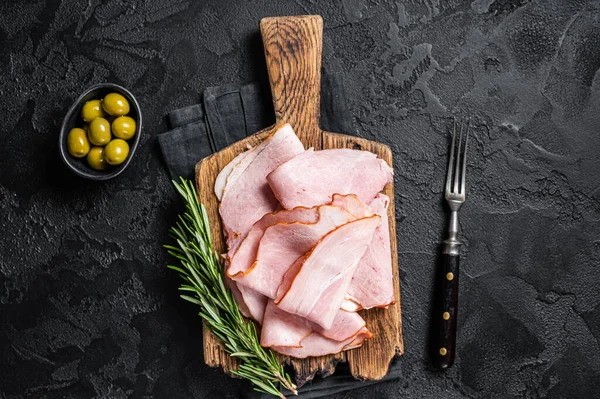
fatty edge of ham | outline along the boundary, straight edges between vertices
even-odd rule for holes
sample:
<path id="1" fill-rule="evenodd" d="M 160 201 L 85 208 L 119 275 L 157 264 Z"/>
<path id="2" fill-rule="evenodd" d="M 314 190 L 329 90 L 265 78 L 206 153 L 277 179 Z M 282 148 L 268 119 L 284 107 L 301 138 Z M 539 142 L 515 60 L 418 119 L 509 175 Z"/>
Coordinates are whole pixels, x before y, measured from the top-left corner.
<path id="1" fill-rule="evenodd" d="M 332 200 L 331 205 L 340 207 L 344 209 L 351 214 L 357 218 L 369 217 L 375 214 L 371 208 L 363 202 L 354 194 L 342 195 L 337 193 L 332 195 Z"/>
<path id="2" fill-rule="evenodd" d="M 266 214 L 275 210 L 278 204 L 266 181 L 266 176 L 277 167 L 298 154 L 304 151 L 304 147 L 293 131 L 290 125 L 286 124 L 259 145 L 249 151 L 233 168 L 227 177 L 227 181 L 224 188 L 219 209 L 228 244 L 230 248 L 240 242 L 250 230 L 253 224 Z"/>
<path id="3" fill-rule="evenodd" d="M 216 196 L 219 201 L 221 201 L 226 185 L 231 174 L 234 169 L 248 154 L 252 152 L 251 150 L 243 152 L 238 155 L 222 169 L 217 176 L 214 187 L 214 191 Z"/>
<path id="4" fill-rule="evenodd" d="M 297 222 L 306 223 L 317 223 L 320 219 L 319 207 L 308 208 L 298 207 L 291 210 L 282 210 L 264 215 L 259 221 L 254 224 L 244 240 L 237 246 L 231 247 L 227 255 L 228 262 L 227 272 L 228 276 L 252 288 L 256 288 L 254 282 L 257 276 L 249 278 L 245 277 L 257 262 L 257 253 L 260 242 L 267 228 L 276 224 Z M 374 215 L 373 211 L 353 194 L 347 195 L 334 194 L 332 205 L 343 209 L 358 218 Z M 264 294 L 274 299 L 274 293 L 281 281 L 282 274 L 278 274 L 277 278 L 273 278 L 273 273 L 269 273 L 265 280 L 259 281 L 256 285 L 263 285 L 268 284 L 274 286 L 261 290 Z M 296 253 L 294 260 L 313 246 L 325 233 L 334 228 L 332 227 L 316 238 L 309 248 L 304 248 L 300 251 L 291 247 Z M 281 261 L 279 267 L 287 270 L 292 262 L 281 265 Z M 274 240 L 266 240 L 272 242 Z"/>
<path id="5" fill-rule="evenodd" d="M 275 298 L 283 277 L 294 261 L 311 249 L 324 235 L 338 227 L 356 219 L 344 209 L 329 205 L 323 205 L 317 208 L 319 218 L 316 223 L 297 222 L 283 223 L 277 223 L 266 228 L 260 240 L 256 253 L 256 258 L 252 264 L 247 270 L 232 277 L 239 284 L 247 286 L 260 293 L 270 298 Z"/>
<path id="6" fill-rule="evenodd" d="M 370 152 L 347 149 L 335 149 L 315 151 L 312 148 L 297 155 L 281 165 L 267 175 L 267 181 L 276 197 L 285 209 L 292 209 L 298 206 L 311 207 L 331 202 L 333 194 L 355 194 L 363 203 L 369 203 L 384 187 L 392 179 L 393 171 L 386 162 Z"/>
<path id="7" fill-rule="evenodd" d="M 319 216 L 317 208 L 309 208 L 299 207 L 292 210 L 284 210 L 264 215 L 259 221 L 254 224 L 245 238 L 236 248 L 230 248 L 227 257 L 229 260 L 229 265 L 227 269 L 227 274 L 231 277 L 240 274 L 245 274 L 251 267 L 255 260 L 260 240 L 264 233 L 266 228 L 277 223 L 288 222 L 294 222 L 317 223 Z"/>
<path id="8" fill-rule="evenodd" d="M 342 308 L 349 311 L 354 311 L 376 307 L 385 308 L 395 303 L 389 229 L 387 211 L 390 201 L 389 197 L 383 194 L 379 194 L 368 206 L 382 218 L 382 222 L 377 228 L 370 244 L 360 261 L 354 274 L 346 295 L 347 300 L 343 303 Z"/>
<path id="9" fill-rule="evenodd" d="M 309 252 L 298 259 L 287 271 L 282 282 L 277 291 L 275 304 L 285 311 L 304 317 L 327 329 L 331 328 L 334 319 L 343 302 L 347 290 L 357 266 L 368 246 L 377 227 L 381 222 L 381 217 L 377 215 L 353 221 L 339 227 L 325 235 Z"/>
<path id="10" fill-rule="evenodd" d="M 340 342 L 356 336 L 365 326 L 365 322 L 360 315 L 356 313 L 339 310 L 330 329 L 324 329 L 318 325 L 307 320 L 307 319 L 286 312 L 277 307 L 271 299 L 267 305 L 264 316 L 260 342 L 261 346 L 266 347 L 276 346 L 283 347 L 303 347 L 303 340 L 311 334 L 318 334 L 329 339 Z"/>

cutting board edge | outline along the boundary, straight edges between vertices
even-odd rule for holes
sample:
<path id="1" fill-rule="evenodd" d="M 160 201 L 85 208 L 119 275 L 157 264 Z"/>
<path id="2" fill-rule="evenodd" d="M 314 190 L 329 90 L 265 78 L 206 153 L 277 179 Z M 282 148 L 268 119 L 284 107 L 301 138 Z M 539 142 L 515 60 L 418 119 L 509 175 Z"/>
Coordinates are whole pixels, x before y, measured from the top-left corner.
<path id="1" fill-rule="evenodd" d="M 393 168 L 392 160 L 393 158 L 393 153 L 390 146 L 386 144 L 373 140 L 357 136 L 355 136 L 343 133 L 339 133 L 331 132 L 323 130 L 322 132 L 324 136 L 329 136 L 333 139 L 345 139 L 351 142 L 358 144 L 361 148 L 352 148 L 361 150 L 363 146 L 368 146 L 369 144 L 378 146 L 384 149 L 388 154 L 390 158 L 389 162 L 386 160 L 390 165 L 389 166 Z"/>

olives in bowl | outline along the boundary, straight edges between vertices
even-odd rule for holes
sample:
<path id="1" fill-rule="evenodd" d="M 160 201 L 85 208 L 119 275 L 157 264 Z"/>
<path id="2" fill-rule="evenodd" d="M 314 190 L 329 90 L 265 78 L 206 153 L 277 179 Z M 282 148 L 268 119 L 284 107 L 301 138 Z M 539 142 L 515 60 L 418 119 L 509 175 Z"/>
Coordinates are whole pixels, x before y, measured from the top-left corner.
<path id="1" fill-rule="evenodd" d="M 120 174 L 129 164 L 139 143 L 142 124 L 142 118 L 139 105 L 134 97 L 127 89 L 115 84 L 106 83 L 93 86 L 86 90 L 75 102 L 66 115 L 62 125 L 59 141 L 59 149 L 62 160 L 74 173 L 86 178 L 96 180 L 107 180 Z"/>

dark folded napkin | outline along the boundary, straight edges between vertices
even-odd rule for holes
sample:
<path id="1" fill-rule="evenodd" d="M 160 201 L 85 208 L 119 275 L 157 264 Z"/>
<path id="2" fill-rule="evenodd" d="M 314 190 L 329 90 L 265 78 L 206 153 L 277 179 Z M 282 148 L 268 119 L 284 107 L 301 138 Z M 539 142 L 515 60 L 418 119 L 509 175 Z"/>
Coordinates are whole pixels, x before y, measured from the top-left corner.
<path id="1" fill-rule="evenodd" d="M 349 369 L 345 363 L 338 364 L 336 371 L 333 375 L 325 378 L 317 377 L 300 388 L 298 397 L 302 399 L 307 399 L 326 398 L 332 395 L 344 392 L 350 390 L 370 386 L 383 381 L 388 381 L 402 378 L 402 370 L 399 361 L 393 361 L 386 376 L 381 380 L 359 381 L 351 376 Z M 260 394 L 256 393 L 249 396 L 252 399 L 268 399 L 273 397 L 266 394 Z M 293 398 L 288 391 L 283 393 L 288 397 Z"/>
<path id="2" fill-rule="evenodd" d="M 168 117 L 172 130 L 158 136 L 159 145 L 171 177 L 176 180 L 180 176 L 193 180 L 196 163 L 205 157 L 226 147 L 274 123 L 274 113 L 269 90 L 256 83 L 243 85 L 230 84 L 206 89 L 202 96 L 204 102 L 169 112 Z M 328 131 L 350 134 L 354 133 L 351 116 L 348 108 L 341 74 L 328 74 L 324 73 L 322 77 L 321 98 L 321 128 Z M 338 372 L 327 378 L 318 378 L 314 381 L 305 385 L 299 390 L 301 398 L 319 398 L 352 389 L 370 385 L 378 381 L 361 382 L 354 379 L 341 364 Z M 401 374 L 400 364 L 394 364 L 384 380 L 400 378 Z M 263 398 L 262 394 L 254 393 L 250 397 Z"/>
<path id="3" fill-rule="evenodd" d="M 202 96 L 204 102 L 169 112 L 168 117 L 172 130 L 159 135 L 158 138 L 162 153 L 172 178 L 183 177 L 193 179 L 194 167 L 199 160 L 271 125 L 275 122 L 270 92 L 256 82 L 244 85 L 230 84 L 206 89 Z M 347 106 L 341 74 L 333 74 L 322 76 L 321 109 L 321 127 L 326 131 L 349 133 L 353 132 L 352 120 Z"/>

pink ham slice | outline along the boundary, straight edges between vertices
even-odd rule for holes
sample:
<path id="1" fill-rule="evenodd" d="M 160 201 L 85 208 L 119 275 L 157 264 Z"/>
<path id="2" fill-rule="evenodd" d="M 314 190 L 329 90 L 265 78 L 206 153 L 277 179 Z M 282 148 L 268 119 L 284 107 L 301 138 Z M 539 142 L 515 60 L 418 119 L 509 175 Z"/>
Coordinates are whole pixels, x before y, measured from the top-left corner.
<path id="1" fill-rule="evenodd" d="M 298 316 L 285 312 L 274 305 L 274 301 L 269 301 L 265 312 L 263 328 L 261 332 L 261 345 L 265 347 L 271 347 L 278 352 L 301 358 L 312 356 L 319 356 L 337 353 L 343 350 L 361 345 L 364 340 L 373 336 L 366 328 L 364 320 L 356 313 L 339 310 L 330 329 L 324 329 L 318 325 Z"/>
<path id="2" fill-rule="evenodd" d="M 268 298 L 246 286 L 240 285 L 232 280 L 231 276 L 237 274 L 251 266 L 256 256 L 256 251 L 265 228 L 280 221 L 286 221 L 303 220 L 307 222 L 315 222 L 319 219 L 317 209 L 298 208 L 291 211 L 282 211 L 267 214 L 258 221 L 254 225 L 243 242 L 231 248 L 227 257 L 229 260 L 225 278 L 229 285 L 236 301 L 240 307 L 240 311 L 244 316 L 249 317 L 261 322 L 266 304 Z M 246 304 L 245 298 L 248 299 L 249 305 Z"/>
<path id="3" fill-rule="evenodd" d="M 262 323 L 263 318 L 268 298 L 250 288 L 239 285 L 225 274 L 224 278 L 225 284 L 231 291 L 235 301 L 238 305 L 241 314 L 246 317 L 254 319 L 259 323 Z"/>
<path id="4" fill-rule="evenodd" d="M 274 304 L 273 300 L 269 300 L 267 304 L 264 316 L 264 323 L 261 332 L 260 341 L 260 345 L 264 347 L 278 346 L 293 347 L 300 347 L 302 340 L 313 332 L 312 323 L 306 319 L 286 312 L 280 309 Z"/>
<path id="5" fill-rule="evenodd" d="M 331 205 L 340 207 L 344 209 L 351 214 L 357 218 L 369 217 L 375 214 L 372 209 L 358 198 L 356 195 L 352 194 L 347 195 L 333 194 L 332 199 Z"/>
<path id="6" fill-rule="evenodd" d="M 266 214 L 275 210 L 278 204 L 266 181 L 266 176 L 277 167 L 298 154 L 304 151 L 303 145 L 294 133 L 290 125 L 286 124 L 259 145 L 248 152 L 244 157 L 238 158 L 238 162 L 228 174 L 223 192 L 219 209 L 229 248 L 236 246 L 246 235 L 250 230 L 253 224 Z"/>
<path id="7" fill-rule="evenodd" d="M 262 324 L 265 310 L 267 304 L 268 298 L 261 294 L 247 287 L 238 284 L 237 288 L 240 293 L 247 310 L 248 310 L 249 316 L 260 324 Z"/>
<path id="8" fill-rule="evenodd" d="M 317 151 L 310 149 L 297 155 L 274 170 L 267 176 L 267 180 L 273 192 L 284 208 L 292 209 L 298 206 L 311 207 L 331 202 L 333 194 L 355 194 L 363 203 L 369 203 L 383 188 L 392 179 L 393 171 L 384 160 L 378 158 L 372 152 L 347 149 L 336 149 Z"/>
<path id="9" fill-rule="evenodd" d="M 375 232 L 373 238 L 361 260 L 353 276 L 342 308 L 349 311 L 354 311 L 376 307 L 387 307 L 395 302 L 394 294 L 389 229 L 387 210 L 390 200 L 385 194 L 378 194 L 376 198 L 369 204 L 370 208 L 381 217 L 382 222 Z"/>
<path id="10" fill-rule="evenodd" d="M 350 213 L 357 218 L 362 218 L 372 216 L 374 213 L 370 207 L 358 199 L 357 195 L 346 195 L 334 194 L 332 197 L 332 205 L 339 206 L 345 209 Z M 362 305 L 356 301 L 358 300 L 347 293 L 343 302 L 341 308 L 347 311 L 355 312 L 361 309 Z M 359 273 L 359 268 L 364 272 L 365 268 L 360 268 L 364 261 L 365 255 L 359 264 L 355 273 Z M 348 290 L 350 291 L 357 290 L 352 285 L 355 280 L 353 276 L 353 279 Z"/>
<path id="11" fill-rule="evenodd" d="M 225 276 L 225 284 L 230 290 L 234 298 L 234 299 L 238 306 L 240 313 L 244 316 L 248 318 L 252 318 L 252 315 L 248 307 L 245 303 L 244 299 L 241 292 L 238 287 L 237 283 L 230 279 L 229 277 Z"/>
<path id="12" fill-rule="evenodd" d="M 285 311 L 304 317 L 327 329 L 331 328 L 333 321 L 343 302 L 353 275 L 359 262 L 366 250 L 376 229 L 381 222 L 381 217 L 377 215 L 349 222 L 328 233 L 311 250 L 301 257 L 288 269 L 276 293 L 275 304 Z"/>
<path id="13" fill-rule="evenodd" d="M 266 228 L 277 223 L 295 222 L 312 223 L 316 223 L 320 217 L 317 208 L 306 208 L 300 207 L 292 210 L 284 210 L 264 215 L 259 221 L 254 224 L 244 240 L 235 248 L 231 248 L 228 253 L 228 258 L 230 261 L 227 273 L 230 277 L 237 275 L 244 274 L 250 269 L 255 260 L 260 240 L 264 233 Z"/>
<path id="14" fill-rule="evenodd" d="M 310 334 L 314 333 L 319 334 L 326 338 L 337 341 L 344 341 L 352 337 L 356 336 L 365 325 L 365 321 L 356 313 L 339 310 L 330 329 L 324 329 L 320 326 L 302 317 L 285 312 L 275 305 L 273 301 L 269 300 L 265 312 L 263 327 L 261 333 L 261 346 L 266 347 L 276 346 L 301 347 L 304 339 Z"/>
<path id="15" fill-rule="evenodd" d="M 274 346 L 270 348 L 282 354 L 297 358 L 303 358 L 315 356 L 322 356 L 328 354 L 332 354 L 351 349 L 361 346 L 365 340 L 372 337 L 372 335 L 365 326 L 358 332 L 358 334 L 343 341 L 337 341 L 326 338 L 319 334 L 311 334 L 302 341 L 302 347 L 296 347 Z"/>
<path id="16" fill-rule="evenodd" d="M 248 267 L 232 277 L 238 284 L 246 286 L 270 298 L 275 298 L 284 275 L 294 261 L 311 249 L 322 237 L 330 231 L 355 219 L 352 215 L 343 209 L 335 206 L 324 205 L 317 208 L 319 219 L 316 223 L 307 223 L 303 221 L 288 223 L 277 223 L 265 229 L 257 249 L 255 261 Z M 234 257 L 234 262 L 238 257 L 238 253 Z M 244 242 L 248 241 L 248 237 Z"/>
<path id="17" fill-rule="evenodd" d="M 215 194 L 221 202 L 219 210 L 221 215 L 229 249 L 229 256 L 235 254 L 242 239 L 248 232 L 253 223 L 265 214 L 274 210 L 279 206 L 266 183 L 266 175 L 276 167 L 305 149 L 295 135 L 290 125 L 286 124 L 273 135 L 254 148 L 237 156 L 221 170 L 215 182 Z M 267 298 L 248 287 L 240 286 L 226 278 L 226 282 L 230 289 L 243 314 L 261 323 L 266 305 Z M 253 208 L 253 212 L 248 213 L 246 208 L 238 205 L 238 201 Z"/>
<path id="18" fill-rule="evenodd" d="M 253 154 L 253 151 L 248 151 L 241 153 L 237 156 L 229 163 L 223 168 L 216 178 L 214 188 L 215 194 L 218 200 L 221 201 L 227 182 L 232 172 L 237 165 L 249 154 Z"/>

